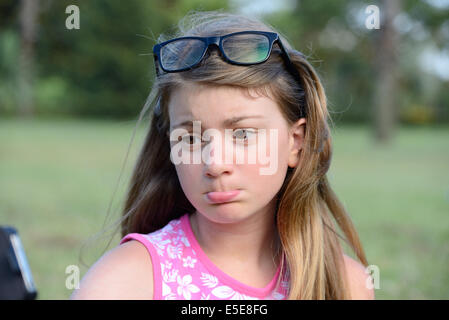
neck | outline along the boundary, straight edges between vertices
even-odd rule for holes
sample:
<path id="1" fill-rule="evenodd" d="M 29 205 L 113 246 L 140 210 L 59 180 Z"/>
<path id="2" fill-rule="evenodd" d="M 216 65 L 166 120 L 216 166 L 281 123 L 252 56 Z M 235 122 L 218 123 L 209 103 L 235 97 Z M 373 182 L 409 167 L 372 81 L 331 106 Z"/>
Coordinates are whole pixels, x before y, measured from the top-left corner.
<path id="1" fill-rule="evenodd" d="M 198 212 L 196 212 L 190 216 L 190 223 L 194 234 L 203 251 L 210 259 L 218 264 L 232 263 L 233 265 L 246 266 L 250 265 L 261 266 L 268 268 L 276 268 L 278 264 L 280 243 L 274 219 L 274 210 L 266 210 L 268 211 L 253 214 L 252 216 L 242 221 L 224 224 L 211 221 Z"/>

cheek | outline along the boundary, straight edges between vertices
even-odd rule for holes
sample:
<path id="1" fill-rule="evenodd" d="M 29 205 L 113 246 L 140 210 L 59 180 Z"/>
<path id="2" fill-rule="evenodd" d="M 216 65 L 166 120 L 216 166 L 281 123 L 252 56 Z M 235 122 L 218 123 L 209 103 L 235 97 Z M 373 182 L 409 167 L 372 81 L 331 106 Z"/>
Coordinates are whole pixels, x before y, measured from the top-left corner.
<path id="1" fill-rule="evenodd" d="M 191 164 L 181 164 L 175 166 L 179 181 L 182 188 L 186 196 L 190 201 L 190 198 L 199 193 L 200 188 L 198 183 L 191 183 L 194 181 L 198 181 L 198 176 L 200 178 L 202 169 L 201 170 L 201 165 Z"/>
<path id="2" fill-rule="evenodd" d="M 238 171 L 242 177 L 241 180 L 246 182 L 254 190 L 260 194 L 269 194 L 274 195 L 281 187 L 285 179 L 288 167 L 288 135 L 284 132 L 278 133 L 276 138 L 271 139 L 269 135 L 267 136 L 265 145 L 261 143 L 248 149 L 247 152 L 256 152 L 258 156 L 255 164 L 246 163 L 248 164 L 237 165 Z M 259 151 L 256 150 L 257 147 Z"/>

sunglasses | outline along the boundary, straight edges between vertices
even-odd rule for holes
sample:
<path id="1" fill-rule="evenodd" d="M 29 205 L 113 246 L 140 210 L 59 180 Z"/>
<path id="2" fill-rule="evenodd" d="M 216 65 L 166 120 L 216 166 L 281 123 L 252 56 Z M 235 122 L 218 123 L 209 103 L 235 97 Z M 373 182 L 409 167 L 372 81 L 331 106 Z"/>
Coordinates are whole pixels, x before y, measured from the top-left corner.
<path id="1" fill-rule="evenodd" d="M 218 49 L 223 60 L 230 64 L 245 66 L 260 64 L 268 60 L 272 51 L 274 42 L 278 45 L 281 51 L 281 56 L 287 70 L 301 86 L 302 81 L 298 71 L 294 66 L 278 34 L 273 32 L 257 31 L 243 31 L 228 34 L 221 36 L 201 37 L 191 36 L 176 38 L 154 45 L 153 50 L 156 72 L 157 77 L 161 74 L 160 68 L 167 73 L 181 72 L 192 69 L 199 65 L 210 52 L 211 45 Z M 299 52 L 302 57 L 305 58 L 303 54 Z"/>

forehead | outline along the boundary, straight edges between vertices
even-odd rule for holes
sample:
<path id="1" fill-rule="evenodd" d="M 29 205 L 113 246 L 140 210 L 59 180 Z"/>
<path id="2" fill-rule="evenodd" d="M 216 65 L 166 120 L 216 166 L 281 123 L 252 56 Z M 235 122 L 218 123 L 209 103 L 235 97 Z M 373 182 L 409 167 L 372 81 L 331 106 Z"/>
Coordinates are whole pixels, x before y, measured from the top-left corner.
<path id="1" fill-rule="evenodd" d="M 248 90 L 236 87 L 226 86 L 214 86 L 195 84 L 190 83 L 175 89 L 171 95 L 168 108 L 171 125 L 184 121 L 193 120 L 200 120 L 212 124 L 216 122 L 221 122 L 232 117 L 251 116 L 257 115 L 268 118 L 281 114 L 278 105 L 272 97 L 264 95 L 254 90 Z"/>

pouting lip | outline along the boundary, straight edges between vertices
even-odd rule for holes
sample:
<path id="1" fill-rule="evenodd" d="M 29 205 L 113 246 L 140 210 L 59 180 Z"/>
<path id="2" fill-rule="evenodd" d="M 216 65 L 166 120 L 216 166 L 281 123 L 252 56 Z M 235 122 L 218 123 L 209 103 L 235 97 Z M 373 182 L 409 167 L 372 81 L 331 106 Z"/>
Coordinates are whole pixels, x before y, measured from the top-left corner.
<path id="1" fill-rule="evenodd" d="M 239 195 L 241 190 L 230 190 L 232 191 L 218 192 L 208 192 L 205 197 L 207 198 L 209 203 L 217 204 L 230 202 L 234 201 L 232 200 Z"/>
<path id="2" fill-rule="evenodd" d="M 236 191 L 236 190 L 240 191 L 243 189 L 237 188 L 229 188 L 231 189 L 223 190 L 210 190 L 203 193 L 203 194 L 207 194 L 211 192 L 227 192 Z"/>

